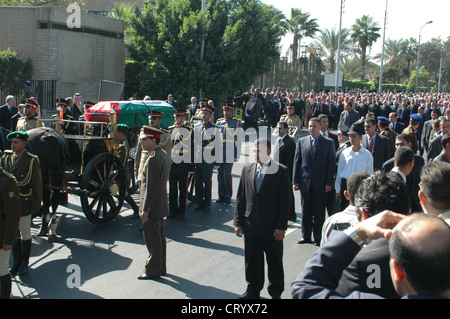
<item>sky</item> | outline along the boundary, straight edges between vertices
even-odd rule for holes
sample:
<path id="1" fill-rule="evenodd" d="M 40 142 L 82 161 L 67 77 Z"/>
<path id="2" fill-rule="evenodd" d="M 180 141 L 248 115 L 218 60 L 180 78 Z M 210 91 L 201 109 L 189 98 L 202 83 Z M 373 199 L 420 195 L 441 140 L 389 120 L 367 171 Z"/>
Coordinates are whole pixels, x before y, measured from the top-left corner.
<path id="1" fill-rule="evenodd" d="M 423 26 L 421 34 L 421 43 L 427 42 L 433 38 L 439 37 L 443 40 L 450 36 L 450 1 L 446 0 L 387 0 L 387 13 L 386 39 L 393 39 L 395 40 L 412 38 L 419 39 L 420 27 L 432 19 L 433 23 Z M 339 28 L 341 0 L 261 0 L 262 2 L 272 6 L 284 12 L 287 18 L 290 18 L 291 8 L 300 8 L 304 12 L 309 12 L 312 18 L 316 18 L 320 29 L 331 29 L 335 27 L 338 32 Z M 371 54 L 381 53 L 384 23 L 386 8 L 386 0 L 345 0 L 342 21 L 342 28 L 346 28 L 350 29 L 356 20 L 364 15 L 368 15 L 374 18 L 380 28 L 380 38 L 373 46 Z M 288 47 L 292 40 L 292 36 L 286 35 L 282 42 L 282 54 L 284 55 Z M 315 40 L 308 39 L 301 43 L 306 44 Z"/>

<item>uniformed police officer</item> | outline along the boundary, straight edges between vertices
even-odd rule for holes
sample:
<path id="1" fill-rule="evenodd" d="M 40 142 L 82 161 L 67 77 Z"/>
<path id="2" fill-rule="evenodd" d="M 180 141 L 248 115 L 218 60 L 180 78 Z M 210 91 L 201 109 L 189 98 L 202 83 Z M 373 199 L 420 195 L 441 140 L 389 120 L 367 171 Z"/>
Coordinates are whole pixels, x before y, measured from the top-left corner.
<path id="1" fill-rule="evenodd" d="M 218 193 L 219 199 L 215 201 L 218 203 L 229 204 L 232 196 L 232 173 L 233 163 L 238 160 L 240 153 L 240 139 L 238 139 L 239 129 L 242 123 L 233 117 L 234 113 L 234 107 L 229 105 L 223 105 L 223 113 L 224 117 L 219 119 L 216 124 L 221 131 L 223 138 L 222 158 L 223 158 L 222 162 L 219 167 L 217 172 L 218 188 Z"/>
<path id="2" fill-rule="evenodd" d="M 176 124 L 168 128 L 171 132 L 172 146 L 171 163 L 169 181 L 169 207 L 170 213 L 168 218 L 182 219 L 185 217 L 188 188 L 188 174 L 194 162 L 193 156 L 194 154 L 193 150 L 194 140 L 193 129 L 186 120 L 186 110 L 180 108 L 176 109 L 174 115 Z"/>
<path id="3" fill-rule="evenodd" d="M 280 119 L 281 122 L 287 122 L 287 123 L 289 127 L 289 135 L 290 135 L 294 138 L 297 136 L 301 129 L 302 124 L 301 123 L 301 118 L 297 115 L 294 114 L 295 110 L 295 105 L 291 104 L 287 106 L 287 114 L 282 115 Z M 295 128 L 296 128 L 295 132 L 291 131 Z"/>
<path id="4" fill-rule="evenodd" d="M 41 205 L 42 197 L 42 182 L 39 158 L 35 155 L 28 153 L 25 149 L 29 135 L 27 132 L 11 132 L 6 138 L 11 141 L 11 150 L 6 151 L 2 158 L 2 168 L 15 177 L 19 186 L 19 192 L 21 211 L 21 216 L 19 226 L 20 236 L 13 248 L 13 258 L 14 262 L 13 267 L 10 271 L 12 275 L 25 275 L 28 271 L 28 265 L 31 248 L 31 215 L 38 213 Z"/>
<path id="5" fill-rule="evenodd" d="M 69 122 L 67 121 L 73 121 L 74 117 L 71 109 L 69 106 L 69 101 L 63 98 L 59 98 L 61 99 L 57 99 L 56 103 L 57 109 L 60 108 L 63 110 L 63 120 L 67 120 L 66 121 L 62 123 L 61 127 L 62 133 L 72 135 L 77 135 L 78 133 L 78 128 L 77 123 Z M 54 118 L 58 118 L 61 116 L 58 114 L 53 115 Z"/>
<path id="6" fill-rule="evenodd" d="M 222 143 L 222 139 L 220 131 L 211 121 L 214 111 L 213 107 L 207 104 L 202 110 L 202 123 L 197 123 L 194 127 L 195 160 L 196 165 L 195 179 L 195 190 L 197 205 L 196 210 L 210 210 L 211 200 L 212 173 L 216 159 L 216 149 L 220 148 Z"/>
<path id="7" fill-rule="evenodd" d="M 167 154 L 171 154 L 172 143 L 171 142 L 170 134 L 167 130 L 160 128 L 161 123 L 163 114 L 161 112 L 154 110 L 149 110 L 149 126 L 156 128 L 162 131 L 159 144 L 161 148 L 165 150 Z M 139 139 L 136 149 L 135 172 L 138 177 L 138 181 L 141 181 L 144 167 L 143 165 L 145 161 L 148 156 L 148 152 L 143 149 Z M 143 128 L 140 132 L 142 133 Z"/>
<path id="8" fill-rule="evenodd" d="M 9 299 L 11 292 L 11 278 L 9 270 L 9 265 L 10 251 L 16 241 L 21 212 L 20 214 L 19 187 L 15 178 L 0 167 L 0 299 Z"/>
<path id="9" fill-rule="evenodd" d="M 36 112 L 38 108 L 38 104 L 34 101 L 30 99 L 27 99 L 25 103 L 25 116 L 18 119 L 16 130 L 17 131 L 27 131 L 38 127 L 42 127 L 42 122 L 35 118 Z"/>
<path id="10" fill-rule="evenodd" d="M 127 188 L 127 192 L 125 198 L 126 202 L 130 205 L 133 210 L 133 216 L 138 219 L 139 216 L 139 208 L 132 197 L 128 192 L 128 187 L 130 179 L 130 174 L 128 170 L 128 165 L 127 165 L 129 154 L 129 145 L 127 140 L 128 132 L 128 126 L 125 124 L 117 124 L 117 131 L 115 135 L 115 143 L 114 150 L 117 157 L 118 157 L 124 168 L 125 172 Z"/>

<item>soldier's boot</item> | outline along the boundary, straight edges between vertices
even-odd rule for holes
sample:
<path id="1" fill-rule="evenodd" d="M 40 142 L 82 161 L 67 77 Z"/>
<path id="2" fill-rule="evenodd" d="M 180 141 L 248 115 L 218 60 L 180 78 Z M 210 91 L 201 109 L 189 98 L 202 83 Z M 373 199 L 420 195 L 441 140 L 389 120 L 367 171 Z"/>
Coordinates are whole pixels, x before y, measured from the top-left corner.
<path id="1" fill-rule="evenodd" d="M 32 241 L 31 239 L 27 240 L 22 240 L 22 261 L 17 273 L 20 277 L 28 273 L 28 269 L 29 259 L 31 251 L 31 247 Z"/>
<path id="2" fill-rule="evenodd" d="M 44 213 L 42 213 L 42 222 L 38 233 L 37 236 L 46 236 L 48 232 L 48 214 Z"/>
<path id="3" fill-rule="evenodd" d="M 13 246 L 12 251 L 13 261 L 13 265 L 11 269 L 10 270 L 10 274 L 13 276 L 17 275 L 17 273 L 21 265 L 22 259 L 22 242 L 20 238 L 18 238 L 16 242 Z"/>
<path id="4" fill-rule="evenodd" d="M 10 299 L 12 282 L 10 274 L 6 274 L 8 275 L 1 276 L 0 279 L 0 299 Z"/>

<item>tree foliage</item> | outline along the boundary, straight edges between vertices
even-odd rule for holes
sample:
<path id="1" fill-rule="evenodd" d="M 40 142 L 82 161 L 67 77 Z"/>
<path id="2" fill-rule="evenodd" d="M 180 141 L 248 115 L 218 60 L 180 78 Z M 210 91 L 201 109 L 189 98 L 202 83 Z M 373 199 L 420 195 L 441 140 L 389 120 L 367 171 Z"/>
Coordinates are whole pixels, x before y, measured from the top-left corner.
<path id="1" fill-rule="evenodd" d="M 129 25 L 129 38 L 126 43 L 131 56 L 142 68 L 140 75 L 143 79 L 143 86 L 136 89 L 136 95 L 150 94 L 153 98 L 162 99 L 172 92 L 184 105 L 192 95 L 198 96 L 200 88 L 206 98 L 222 98 L 225 94 L 229 96 L 248 88 L 256 77 L 268 71 L 279 56 L 279 44 L 283 31 L 280 21 L 273 18 L 281 12 L 256 0 L 229 1 L 225 0 L 211 0 L 207 2 L 206 12 L 201 12 L 201 0 L 183 0 L 173 1 L 161 0 L 155 5 L 148 3 L 141 9 L 134 5 Z M 201 56 L 203 40 L 205 44 L 203 58 Z"/>

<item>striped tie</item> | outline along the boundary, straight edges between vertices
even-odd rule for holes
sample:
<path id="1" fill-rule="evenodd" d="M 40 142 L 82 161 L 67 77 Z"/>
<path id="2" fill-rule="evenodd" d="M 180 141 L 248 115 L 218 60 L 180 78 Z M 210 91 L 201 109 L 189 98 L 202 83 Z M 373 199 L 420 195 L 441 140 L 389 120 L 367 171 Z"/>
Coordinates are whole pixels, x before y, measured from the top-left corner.
<path id="1" fill-rule="evenodd" d="M 258 194 L 262 183 L 263 177 L 263 175 L 261 173 L 261 167 L 258 167 L 256 172 L 255 179 L 255 183 L 256 191 Z"/>

